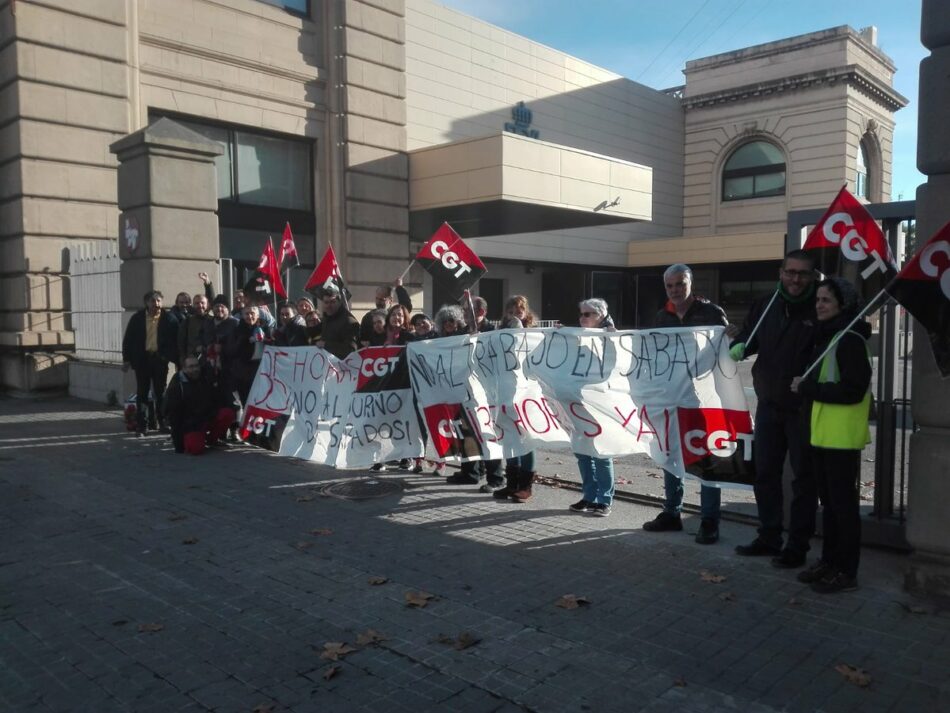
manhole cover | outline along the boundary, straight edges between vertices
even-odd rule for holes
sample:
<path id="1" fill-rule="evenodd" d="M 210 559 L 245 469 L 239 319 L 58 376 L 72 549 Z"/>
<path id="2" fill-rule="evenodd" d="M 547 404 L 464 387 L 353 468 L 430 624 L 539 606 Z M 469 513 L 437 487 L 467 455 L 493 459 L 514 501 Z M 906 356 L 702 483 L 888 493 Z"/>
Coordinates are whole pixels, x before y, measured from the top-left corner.
<path id="1" fill-rule="evenodd" d="M 323 495 L 345 499 L 357 500 L 378 498 L 400 493 L 405 489 L 406 485 L 402 480 L 395 479 L 389 480 L 382 480 L 374 478 L 362 478 L 328 484 L 321 489 Z"/>

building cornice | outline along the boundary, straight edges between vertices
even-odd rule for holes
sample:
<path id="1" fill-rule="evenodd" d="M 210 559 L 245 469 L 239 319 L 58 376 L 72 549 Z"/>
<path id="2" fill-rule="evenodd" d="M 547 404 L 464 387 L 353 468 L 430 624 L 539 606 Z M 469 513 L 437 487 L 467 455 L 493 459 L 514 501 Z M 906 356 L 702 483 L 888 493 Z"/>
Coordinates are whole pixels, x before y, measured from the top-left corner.
<path id="1" fill-rule="evenodd" d="M 857 64 L 803 74 L 731 88 L 719 91 L 682 97 L 683 106 L 688 111 L 728 103 L 753 101 L 768 98 L 772 95 L 781 93 L 842 84 L 852 86 L 893 113 L 907 105 L 908 101 L 905 97 Z"/>

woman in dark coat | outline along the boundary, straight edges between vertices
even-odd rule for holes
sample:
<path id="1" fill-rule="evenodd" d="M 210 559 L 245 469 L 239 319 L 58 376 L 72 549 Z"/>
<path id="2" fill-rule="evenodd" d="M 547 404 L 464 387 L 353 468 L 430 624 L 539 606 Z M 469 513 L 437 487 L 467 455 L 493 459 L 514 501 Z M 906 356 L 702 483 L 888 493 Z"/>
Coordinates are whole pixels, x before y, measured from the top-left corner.
<path id="1" fill-rule="evenodd" d="M 271 340 L 270 329 L 261 323 L 257 305 L 251 305 L 243 308 L 241 321 L 234 330 L 225 348 L 226 361 L 229 365 L 232 386 L 237 390 L 241 403 L 245 404 L 263 352 L 264 343 Z"/>

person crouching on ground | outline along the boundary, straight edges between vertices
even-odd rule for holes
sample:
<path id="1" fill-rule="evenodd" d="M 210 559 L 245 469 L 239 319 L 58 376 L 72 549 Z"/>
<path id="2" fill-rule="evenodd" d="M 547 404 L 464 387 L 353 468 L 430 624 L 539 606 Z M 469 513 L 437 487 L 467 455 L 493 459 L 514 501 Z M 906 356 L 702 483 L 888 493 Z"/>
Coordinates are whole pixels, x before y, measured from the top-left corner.
<path id="1" fill-rule="evenodd" d="M 582 499 L 568 507 L 573 512 L 586 512 L 597 516 L 606 517 L 610 515 L 614 488 L 614 468 L 612 459 L 592 456 L 574 452 L 582 480 Z M 607 303 L 602 299 L 593 298 L 579 302 L 579 326 L 588 329 L 601 329 L 614 330 L 614 323 L 608 313 Z"/>
<path id="2" fill-rule="evenodd" d="M 861 541 L 861 522 L 859 502 L 859 484 L 862 450 L 870 440 L 869 425 L 871 363 L 867 340 L 870 335 L 870 326 L 862 320 L 845 329 L 858 312 L 858 297 L 855 289 L 846 279 L 833 277 L 819 283 L 816 293 L 816 307 L 818 326 L 814 359 L 830 344 L 834 344 L 821 360 L 821 365 L 806 378 L 796 377 L 792 380 L 791 390 L 802 395 L 810 422 L 809 456 L 817 479 L 822 511 L 823 537 L 821 560 L 798 575 L 799 581 L 810 584 L 817 593 L 831 593 L 856 590 Z"/>
<path id="3" fill-rule="evenodd" d="M 199 455 L 204 452 L 206 445 L 213 446 L 223 439 L 237 412 L 229 405 L 231 398 L 218 384 L 207 370 L 203 374 L 198 357 L 190 356 L 185 358 L 182 370 L 174 376 L 165 393 L 166 418 L 171 430 L 171 435 L 176 453 Z"/>

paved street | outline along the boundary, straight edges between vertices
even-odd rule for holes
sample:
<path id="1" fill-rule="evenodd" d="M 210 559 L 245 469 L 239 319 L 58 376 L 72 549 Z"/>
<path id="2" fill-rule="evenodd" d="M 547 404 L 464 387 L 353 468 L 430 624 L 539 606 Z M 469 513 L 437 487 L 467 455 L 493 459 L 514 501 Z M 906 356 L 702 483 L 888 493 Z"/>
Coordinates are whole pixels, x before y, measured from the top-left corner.
<path id="1" fill-rule="evenodd" d="M 321 488 L 368 475 L 330 470 L 241 446 L 195 458 L 176 455 L 162 436 L 135 439 L 126 433 L 119 414 L 87 402 L 63 399 L 46 401 L 0 400 L 0 704 L 3 711 L 256 711 L 473 711 L 825 712 L 950 711 L 950 617 L 901 592 L 902 556 L 865 549 L 857 593 L 820 596 L 765 561 L 737 558 L 731 549 L 755 536 L 753 528 L 727 521 L 719 545 L 699 547 L 688 533 L 650 534 L 639 529 L 657 510 L 621 501 L 607 519 L 569 513 L 565 507 L 579 496 L 570 489 L 542 487 L 528 504 L 499 503 L 469 487 L 450 486 L 430 475 L 385 474 L 371 488 L 393 487 L 387 496 L 351 501 Z M 555 604 L 569 593 L 589 602 L 569 610 Z M 572 456 L 565 452 L 559 469 L 571 469 Z"/>

